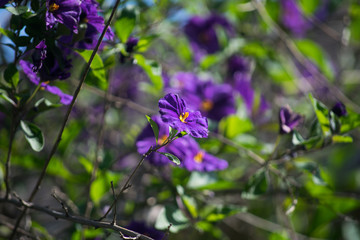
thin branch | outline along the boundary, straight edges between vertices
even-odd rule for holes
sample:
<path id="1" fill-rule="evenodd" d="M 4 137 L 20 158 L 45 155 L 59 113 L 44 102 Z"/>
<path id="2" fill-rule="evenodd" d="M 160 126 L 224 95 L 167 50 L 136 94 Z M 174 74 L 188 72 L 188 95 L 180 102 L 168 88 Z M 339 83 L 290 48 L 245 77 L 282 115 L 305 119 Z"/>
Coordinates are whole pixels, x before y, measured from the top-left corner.
<path id="1" fill-rule="evenodd" d="M 100 221 L 93 220 L 78 216 L 68 215 L 68 217 L 65 213 L 54 210 L 47 208 L 22 200 L 8 199 L 4 198 L 0 198 L 0 203 L 7 203 L 12 204 L 16 206 L 31 209 L 40 212 L 44 213 L 53 217 L 56 219 L 63 219 L 70 222 L 77 223 L 84 225 L 90 226 L 95 228 L 110 229 L 119 232 L 128 236 L 134 237 L 141 236 L 137 239 L 142 240 L 154 240 L 149 237 L 123 227 L 117 225 L 110 222 Z"/>
<path id="2" fill-rule="evenodd" d="M 12 151 L 13 141 L 15 136 L 16 130 L 18 126 L 17 115 L 17 109 L 15 109 L 13 113 L 12 122 L 11 124 L 10 135 L 8 150 L 7 155 L 5 167 L 5 176 L 4 180 L 6 189 L 6 198 L 9 198 L 10 196 L 11 188 L 9 180 L 11 174 L 10 171 L 11 166 L 10 165 L 10 160 Z"/>
<path id="3" fill-rule="evenodd" d="M 55 192 L 54 191 L 51 195 L 53 198 L 54 196 L 54 199 L 60 203 L 67 217 L 68 215 L 69 217 L 69 213 L 68 209 L 62 201 L 56 196 Z"/>
<path id="4" fill-rule="evenodd" d="M 109 18 L 99 38 L 95 48 L 92 53 L 83 73 L 77 88 L 75 92 L 71 103 L 68 109 L 64 120 L 58 135 L 49 155 L 45 163 L 39 178 L 28 200 L 30 202 L 33 200 L 39 189 L 42 181 L 44 177 L 48 166 L 52 158 L 56 151 L 61 140 L 62 135 L 69 118 L 71 112 L 80 91 L 88 73 L 90 69 L 91 64 L 96 54 L 105 35 L 105 34 L 109 27 L 113 18 L 114 18 L 116 11 L 120 3 L 120 0 L 117 0 Z M 16 230 L 26 212 L 27 209 L 26 206 L 18 219 L 16 223 L 12 234 L 10 240 L 14 239 L 16 234 Z"/>
<path id="5" fill-rule="evenodd" d="M 116 203 L 114 207 L 114 212 L 113 217 L 112 224 L 116 224 L 116 220 L 117 210 Z M 111 183 L 111 187 L 114 199 L 115 202 L 116 200 L 116 196 L 114 187 L 113 182 L 112 180 Z"/>

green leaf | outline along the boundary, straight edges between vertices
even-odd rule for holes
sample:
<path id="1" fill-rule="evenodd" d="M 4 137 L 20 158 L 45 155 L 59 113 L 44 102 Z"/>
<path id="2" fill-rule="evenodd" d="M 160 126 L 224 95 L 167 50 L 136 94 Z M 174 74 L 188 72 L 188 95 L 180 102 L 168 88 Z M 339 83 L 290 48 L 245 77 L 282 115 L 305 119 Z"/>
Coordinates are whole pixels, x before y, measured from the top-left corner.
<path id="1" fill-rule="evenodd" d="M 168 228 L 171 223 L 170 232 L 171 232 L 175 233 L 189 226 L 190 224 L 188 220 L 184 214 L 183 215 L 182 211 L 173 205 L 167 205 L 161 209 L 155 224 L 155 228 L 163 230 Z"/>
<path id="2" fill-rule="evenodd" d="M 149 47 L 154 39 L 158 38 L 158 36 L 156 35 L 151 35 L 144 37 L 140 38 L 136 47 L 136 51 L 139 52 L 143 52 L 147 51 Z"/>
<path id="3" fill-rule="evenodd" d="M 98 54 L 96 54 L 91 64 L 91 70 L 86 78 L 86 83 L 92 86 L 98 87 L 99 88 L 103 90 L 106 90 L 108 86 L 108 83 L 106 78 L 106 74 L 103 62 L 101 58 Z M 91 56 L 92 52 L 92 50 L 81 50 L 83 51 L 78 50 L 79 55 L 84 59 L 86 63 L 88 62 Z"/>
<path id="4" fill-rule="evenodd" d="M 258 196 L 265 193 L 267 191 L 268 187 L 267 178 L 264 169 L 260 169 L 253 175 L 247 183 L 243 192 L 241 196 L 246 199 L 254 199 Z"/>
<path id="5" fill-rule="evenodd" d="M 307 161 L 295 161 L 294 163 L 296 167 L 311 174 L 313 182 L 317 185 L 327 185 L 323 178 L 322 179 L 321 174 L 319 166 L 315 162 Z"/>
<path id="6" fill-rule="evenodd" d="M 158 142 L 159 130 L 157 123 L 151 119 L 151 116 L 150 118 L 147 114 L 146 117 L 148 121 L 150 124 L 155 136 L 156 142 Z"/>
<path id="7" fill-rule="evenodd" d="M 314 14 L 317 9 L 319 5 L 319 0 L 300 0 L 299 3 L 300 8 L 301 8 L 306 15 L 310 15 Z"/>
<path id="8" fill-rule="evenodd" d="M 360 126 L 360 114 L 353 112 L 352 112 L 348 110 L 348 114 L 339 118 L 341 125 L 340 129 L 340 133 L 345 133 Z"/>
<path id="9" fill-rule="evenodd" d="M 178 132 L 179 131 L 175 129 L 170 127 L 169 125 L 169 139 L 173 139 L 177 134 Z"/>
<path id="10" fill-rule="evenodd" d="M 156 152 L 159 153 L 165 156 L 170 160 L 176 164 L 176 165 L 180 165 L 181 162 L 177 156 L 176 158 L 176 156 L 169 153 L 161 152 Z"/>
<path id="11" fill-rule="evenodd" d="M 6 69 L 5 68 L 4 74 L 4 78 L 8 83 L 12 84 L 13 87 L 16 87 L 18 85 L 19 79 L 19 73 L 17 69 L 15 64 L 11 63 L 11 65 L 10 63 Z"/>
<path id="12" fill-rule="evenodd" d="M 335 143 L 352 143 L 353 141 L 352 137 L 350 136 L 349 136 L 333 135 L 332 137 L 332 141 Z"/>
<path id="13" fill-rule="evenodd" d="M 189 180 L 186 187 L 194 189 L 202 187 L 216 182 L 216 174 L 215 174 L 211 172 L 192 172 L 190 176 Z"/>
<path id="14" fill-rule="evenodd" d="M 313 41 L 308 39 L 300 39 L 295 41 L 295 43 L 301 53 L 313 62 L 328 79 L 333 79 L 334 77 L 334 73 L 329 60 L 328 61 L 328 57 L 320 46 Z"/>
<path id="15" fill-rule="evenodd" d="M 115 23 L 115 32 L 121 41 L 121 42 L 126 43 L 128 38 L 132 32 L 136 24 L 137 14 L 137 13 L 136 9 L 132 6 L 127 6 L 122 10 L 119 18 Z"/>
<path id="16" fill-rule="evenodd" d="M 248 210 L 244 207 L 242 207 L 226 204 L 228 205 L 213 205 L 207 206 L 202 214 L 201 214 L 203 219 L 204 217 L 207 221 L 212 222 L 216 222 L 221 220 L 225 218 L 240 212 L 245 212 Z"/>
<path id="17" fill-rule="evenodd" d="M 14 106 L 16 106 L 16 103 L 10 98 L 5 90 L 1 89 L 0 90 L 0 97 L 2 98 L 9 103 Z"/>
<path id="18" fill-rule="evenodd" d="M 242 119 L 235 115 L 231 115 L 222 119 L 219 124 L 219 132 L 225 136 L 226 137 L 232 139 L 238 135 L 251 131 L 253 129 L 253 125 L 251 121 L 247 119 Z"/>
<path id="19" fill-rule="evenodd" d="M 27 12 L 30 12 L 30 9 L 26 6 L 19 6 L 15 8 L 13 7 L 7 7 L 6 10 L 7 10 L 11 13 L 15 15 L 20 15 Z"/>
<path id="20" fill-rule="evenodd" d="M 44 138 L 43 134 L 40 129 L 35 124 L 25 121 L 20 121 L 20 125 L 22 130 L 25 135 L 26 140 L 27 140 L 31 147 L 34 151 L 38 152 L 42 150 L 44 146 Z"/>
<path id="21" fill-rule="evenodd" d="M 139 66 L 143 68 L 143 69 L 149 77 L 155 91 L 159 92 L 162 91 L 163 86 L 162 73 L 161 65 L 156 62 L 156 61 L 145 59 L 145 57 L 139 54 L 134 54 L 134 58 Z"/>
<path id="22" fill-rule="evenodd" d="M 309 97 L 311 101 L 316 114 L 318 120 L 321 126 L 322 131 L 324 136 L 327 137 L 331 135 L 330 123 L 329 116 L 329 111 L 325 105 L 316 99 L 310 94 L 309 93 Z"/>

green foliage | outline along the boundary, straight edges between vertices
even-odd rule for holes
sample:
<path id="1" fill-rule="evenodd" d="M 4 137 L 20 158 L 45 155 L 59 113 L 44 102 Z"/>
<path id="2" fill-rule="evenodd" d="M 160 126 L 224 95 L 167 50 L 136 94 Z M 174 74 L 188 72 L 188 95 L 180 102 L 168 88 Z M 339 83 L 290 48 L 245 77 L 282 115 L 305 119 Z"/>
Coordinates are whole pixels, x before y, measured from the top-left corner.
<path id="1" fill-rule="evenodd" d="M 20 124 L 21 130 L 22 130 L 24 134 L 26 139 L 30 145 L 33 150 L 37 152 L 41 151 L 43 149 L 45 142 L 43 134 L 39 127 L 32 123 L 27 121 L 21 121 Z"/>
<path id="2" fill-rule="evenodd" d="M 157 124 L 151 119 L 152 118 L 146 115 L 146 117 L 151 126 L 152 130 L 153 130 L 156 142 L 158 142 L 159 133 L 159 129 Z"/>
<path id="3" fill-rule="evenodd" d="M 126 43 L 126 42 L 133 30 L 136 25 L 136 21 L 138 13 L 137 12 L 136 8 L 134 7 L 126 6 L 128 7 L 123 8 L 119 17 L 115 24 L 115 32 L 117 36 L 118 36 L 122 43 Z"/>

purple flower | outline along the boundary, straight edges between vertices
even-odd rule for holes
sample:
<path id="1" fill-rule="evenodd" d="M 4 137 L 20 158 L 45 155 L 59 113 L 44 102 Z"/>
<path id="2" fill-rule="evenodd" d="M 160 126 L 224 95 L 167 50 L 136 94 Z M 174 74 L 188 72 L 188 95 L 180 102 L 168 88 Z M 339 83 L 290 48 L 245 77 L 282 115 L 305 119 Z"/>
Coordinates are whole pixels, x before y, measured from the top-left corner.
<path id="1" fill-rule="evenodd" d="M 281 5 L 283 13 L 282 16 L 282 22 L 284 26 L 297 36 L 301 36 L 311 27 L 311 23 L 303 16 L 303 14 L 300 9 L 295 0 L 281 0 Z"/>
<path id="2" fill-rule="evenodd" d="M 34 64 L 33 70 L 34 72 L 38 72 L 42 67 L 43 66 L 43 62 L 46 58 L 47 54 L 47 47 L 45 43 L 45 40 L 42 40 L 35 48 L 35 50 L 33 54 L 32 55 L 33 64 Z"/>
<path id="3" fill-rule="evenodd" d="M 299 114 L 293 113 L 289 106 L 287 106 L 281 108 L 279 113 L 280 133 L 281 134 L 286 134 L 292 132 L 293 129 L 299 124 L 302 119 L 302 118 Z"/>
<path id="4" fill-rule="evenodd" d="M 236 73 L 248 73 L 250 70 L 250 65 L 249 61 L 245 59 L 245 58 L 238 55 L 234 55 L 230 57 L 227 62 L 227 69 L 228 67 L 227 73 L 230 78 L 233 78 Z"/>
<path id="5" fill-rule="evenodd" d="M 60 97 L 60 102 L 65 105 L 66 105 L 70 104 L 73 98 L 71 95 L 64 94 L 60 89 L 54 86 L 52 86 L 48 85 L 48 82 L 43 82 L 42 81 L 41 86 L 42 89 L 47 91 Z M 40 82 L 40 77 L 32 70 L 34 66 L 34 65 L 26 61 L 20 59 L 19 63 L 24 72 L 29 79 L 33 84 L 38 85 Z"/>
<path id="6" fill-rule="evenodd" d="M 80 23 L 86 23 L 86 30 L 85 35 L 83 40 L 78 43 L 77 47 L 83 49 L 92 49 L 95 47 L 98 40 L 98 36 L 103 30 L 105 26 L 103 17 L 98 15 L 98 11 L 99 3 L 94 0 L 82 0 L 81 6 Z M 113 39 L 114 35 L 110 28 L 108 28 L 105 37 L 110 40 Z"/>
<path id="7" fill-rule="evenodd" d="M 192 17 L 184 27 L 184 31 L 190 41 L 190 44 L 194 52 L 195 56 L 194 56 L 196 61 L 199 61 L 204 55 L 208 54 L 212 54 L 220 50 L 220 45 L 216 34 L 215 27 L 217 25 L 224 27 L 229 33 L 232 29 L 230 24 L 224 17 L 213 14 L 207 17 L 196 16 Z"/>
<path id="8" fill-rule="evenodd" d="M 143 222 L 139 222 L 133 221 L 126 227 L 129 229 L 146 236 L 150 237 L 155 240 L 161 240 L 165 238 L 163 238 L 165 234 L 162 232 L 152 227 L 148 226 Z"/>
<path id="9" fill-rule="evenodd" d="M 213 171 L 222 170 L 228 167 L 228 165 L 227 161 L 218 158 L 208 153 L 200 148 L 197 142 L 193 139 L 189 137 L 184 137 L 184 140 L 186 140 L 186 146 L 184 146 L 184 148 L 186 152 L 186 156 L 183 160 L 181 166 L 188 170 L 189 171 L 193 171 L 208 172 Z"/>
<path id="10" fill-rule="evenodd" d="M 240 94 L 245 104 L 248 113 L 250 116 L 253 110 L 253 107 L 255 92 L 251 85 L 251 81 L 250 77 L 246 74 L 240 73 L 236 73 L 234 77 L 234 87 Z"/>
<path id="11" fill-rule="evenodd" d="M 173 128 L 179 131 L 184 131 L 194 137 L 199 138 L 206 138 L 208 135 L 208 126 L 207 119 L 201 116 L 201 114 L 199 111 L 193 112 L 187 109 L 185 101 L 176 94 L 169 93 L 164 98 L 159 100 L 159 105 L 161 117 L 164 122 L 169 124 Z"/>
<path id="12" fill-rule="evenodd" d="M 134 37 L 129 37 L 125 45 L 125 49 L 128 54 L 134 53 L 133 52 L 138 43 L 139 39 Z M 120 61 L 121 63 L 125 63 L 125 61 L 127 58 L 131 58 L 127 55 L 126 56 L 122 53 L 120 53 Z"/>
<path id="13" fill-rule="evenodd" d="M 166 124 L 161 120 L 160 116 L 153 116 L 152 119 L 158 125 L 159 129 L 159 138 L 157 143 L 156 143 L 154 134 L 150 124 L 147 125 L 138 137 L 136 141 L 137 150 L 141 155 L 147 152 L 151 146 L 161 145 L 167 138 L 169 134 L 169 128 L 168 124 Z M 183 139 L 177 139 L 176 140 L 167 145 L 160 149 L 161 152 L 165 152 L 170 153 L 176 156 L 180 159 L 184 158 L 183 147 Z M 158 153 L 152 153 L 147 159 L 154 165 L 159 166 L 166 165 L 172 162 L 166 157 Z"/>
<path id="14" fill-rule="evenodd" d="M 69 78 L 71 74 L 70 71 L 72 67 L 71 60 L 64 56 L 67 56 L 71 54 L 70 50 L 66 49 L 67 48 L 62 49 L 56 48 L 59 52 L 55 54 L 53 51 L 49 51 L 48 50 L 46 59 L 43 62 L 43 66 L 39 71 L 40 76 L 42 81 L 50 81 L 58 79 L 63 80 Z"/>
<path id="15" fill-rule="evenodd" d="M 78 26 L 80 14 L 81 9 L 80 8 L 81 0 L 47 0 L 46 5 L 47 9 L 46 16 L 46 30 L 50 29 L 54 27 L 56 23 L 60 23 L 64 25 L 70 29 L 73 33 L 78 33 Z"/>
<path id="16" fill-rule="evenodd" d="M 347 115 L 347 111 L 345 106 L 342 102 L 338 101 L 333 107 L 331 110 L 333 112 L 338 116 L 341 117 L 341 116 L 345 116 Z"/>

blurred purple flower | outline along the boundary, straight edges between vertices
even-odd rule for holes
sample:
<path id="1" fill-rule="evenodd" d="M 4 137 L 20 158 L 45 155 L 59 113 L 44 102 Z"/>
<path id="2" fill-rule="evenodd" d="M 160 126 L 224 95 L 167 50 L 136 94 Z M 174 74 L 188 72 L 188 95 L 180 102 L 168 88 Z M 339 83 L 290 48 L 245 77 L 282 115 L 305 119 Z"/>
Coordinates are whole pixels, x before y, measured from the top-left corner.
<path id="1" fill-rule="evenodd" d="M 223 27 L 229 32 L 231 32 L 232 28 L 230 24 L 225 17 L 213 14 L 206 17 L 196 16 L 192 17 L 187 23 L 184 28 L 184 31 L 188 38 L 191 46 L 194 52 L 195 61 L 199 61 L 204 55 L 208 54 L 212 54 L 220 50 L 220 46 L 217 35 L 215 30 L 215 26 L 218 25 Z"/>
<path id="2" fill-rule="evenodd" d="M 159 138 L 156 144 L 154 133 L 149 123 L 140 134 L 137 139 L 136 142 L 137 149 L 140 154 L 144 154 L 148 151 L 151 146 L 161 145 L 167 138 L 169 134 L 169 125 L 164 123 L 159 116 L 153 116 L 152 119 L 158 125 L 159 129 Z M 176 140 L 165 146 L 160 151 L 170 153 L 176 156 L 180 159 L 184 158 L 183 147 L 182 139 L 176 139 Z M 168 158 L 163 155 L 156 153 L 152 153 L 147 159 L 154 165 L 159 166 L 166 165 L 172 162 Z"/>
<path id="3" fill-rule="evenodd" d="M 281 0 L 282 14 L 282 21 L 283 25 L 295 35 L 300 37 L 304 35 L 307 30 L 311 27 L 311 23 L 306 19 L 301 10 L 297 4 L 295 0 Z"/>
<path id="4" fill-rule="evenodd" d="M 225 84 L 216 84 L 211 80 L 203 81 L 196 75 L 192 73 L 188 72 L 179 72 L 174 75 L 173 80 L 174 88 L 167 89 L 169 91 L 176 92 L 182 95 L 184 99 L 188 104 L 191 109 L 200 110 L 203 116 L 214 120 L 218 121 L 225 116 L 230 114 L 235 113 L 235 101 L 232 89 L 229 85 Z"/>
<path id="5" fill-rule="evenodd" d="M 53 51 L 47 51 L 47 56 L 43 62 L 43 66 L 42 67 L 39 71 L 40 76 L 42 81 L 50 81 L 58 79 L 63 80 L 69 78 L 71 74 L 70 71 L 72 67 L 71 60 L 64 56 L 68 56 L 72 53 L 67 49 L 62 49 L 61 52 L 55 54 Z M 61 50 L 59 49 L 55 49 L 59 51 Z"/>
<path id="6" fill-rule="evenodd" d="M 133 52 L 138 43 L 139 39 L 134 37 L 129 37 L 125 45 L 125 49 L 128 54 L 134 53 Z M 125 60 L 130 57 L 127 54 L 126 56 L 122 53 L 120 53 L 120 61 L 121 63 L 125 63 Z"/>
<path id="7" fill-rule="evenodd" d="M 213 171 L 222 170 L 228 167 L 228 165 L 227 161 L 218 158 L 208 153 L 200 148 L 198 143 L 193 139 L 189 137 L 184 137 L 184 140 L 186 140 L 184 148 L 186 151 L 186 156 L 183 160 L 181 166 L 188 170 L 189 171 L 193 171 L 208 172 Z"/>
<path id="8" fill-rule="evenodd" d="M 281 108 L 279 114 L 280 134 L 286 134 L 292 132 L 293 129 L 299 124 L 302 119 L 302 118 L 299 114 L 295 113 L 293 113 L 289 106 L 287 106 Z"/>
<path id="9" fill-rule="evenodd" d="M 33 70 L 34 72 L 38 72 L 42 67 L 43 65 L 43 61 L 46 59 L 47 55 L 47 47 L 45 43 L 45 40 L 42 40 L 35 48 L 33 55 L 32 53 L 33 66 L 34 64 Z"/>
<path id="10" fill-rule="evenodd" d="M 80 14 L 81 9 L 80 8 L 81 0 L 47 0 L 46 3 L 47 10 L 46 15 L 46 30 L 50 29 L 54 27 L 56 23 L 60 23 L 64 25 L 70 29 L 73 33 L 78 33 L 78 26 Z"/>
<path id="11" fill-rule="evenodd" d="M 347 111 L 345 106 L 342 102 L 338 101 L 333 107 L 331 110 L 333 112 L 338 116 L 341 117 L 341 116 L 345 116 L 347 115 Z"/>
<path id="12" fill-rule="evenodd" d="M 47 91 L 60 97 L 60 102 L 65 105 L 69 105 L 71 102 L 73 98 L 71 95 L 64 94 L 60 89 L 54 86 L 52 86 L 48 85 L 48 82 L 42 82 L 41 84 L 41 88 Z M 34 65 L 26 61 L 20 59 L 19 63 L 24 72 L 29 79 L 33 84 L 38 85 L 40 82 L 40 77 L 32 70 L 34 66 Z"/>
<path id="13" fill-rule="evenodd" d="M 227 73 L 231 80 L 231 78 L 233 78 L 236 73 L 248 73 L 250 70 L 250 65 L 249 61 L 245 58 L 238 55 L 232 55 L 227 61 L 227 69 L 228 67 Z"/>
<path id="14" fill-rule="evenodd" d="M 161 115 L 163 122 L 167 123 L 173 128 L 179 131 L 184 131 L 194 137 L 199 138 L 206 138 L 208 135 L 208 126 L 207 119 L 201 116 L 201 113 L 198 111 L 194 112 L 187 109 L 185 101 L 176 94 L 169 93 L 163 98 L 159 100 L 159 106 L 160 110 L 159 111 Z"/>
<path id="15" fill-rule="evenodd" d="M 143 222 L 139 222 L 133 221 L 126 227 L 129 229 L 146 236 L 150 237 L 155 240 L 160 240 L 164 239 L 165 240 L 164 235 L 166 235 L 162 232 L 152 227 L 148 226 Z"/>
<path id="16" fill-rule="evenodd" d="M 239 73 L 235 73 L 234 78 L 234 86 L 235 90 L 239 92 L 244 102 L 249 115 L 251 115 L 253 108 L 255 92 L 251 85 L 251 80 L 249 75 L 247 74 Z"/>

